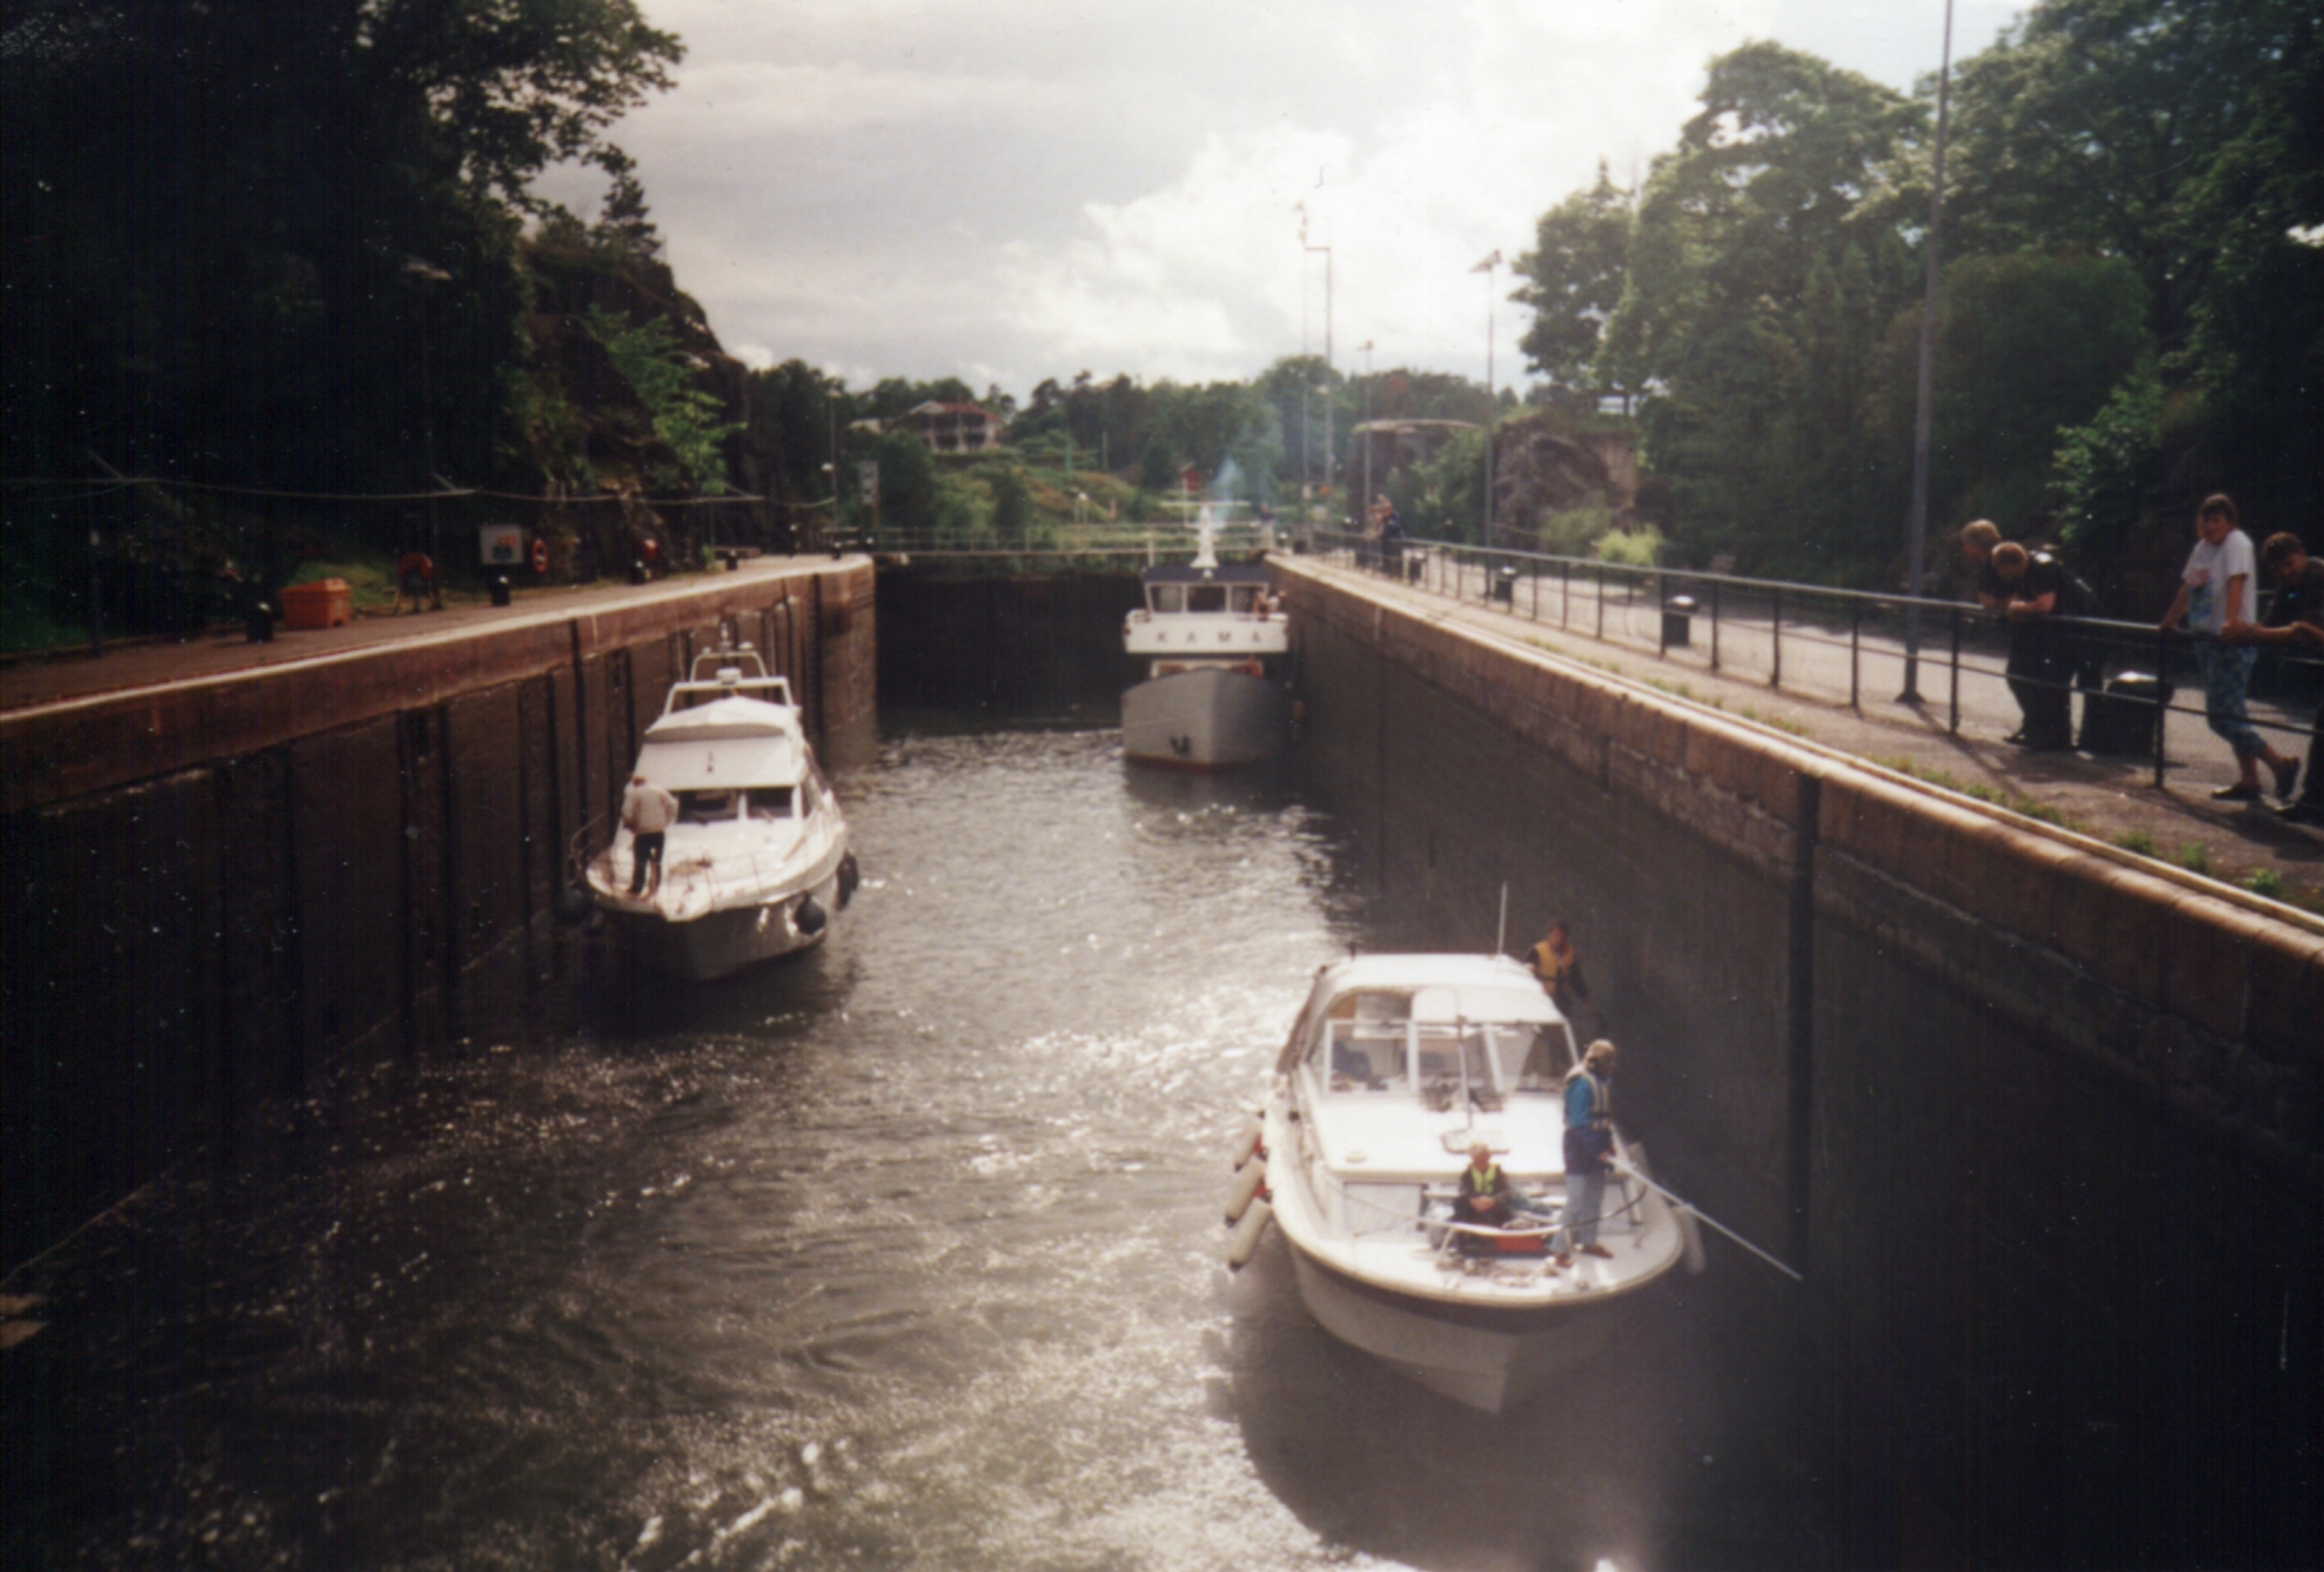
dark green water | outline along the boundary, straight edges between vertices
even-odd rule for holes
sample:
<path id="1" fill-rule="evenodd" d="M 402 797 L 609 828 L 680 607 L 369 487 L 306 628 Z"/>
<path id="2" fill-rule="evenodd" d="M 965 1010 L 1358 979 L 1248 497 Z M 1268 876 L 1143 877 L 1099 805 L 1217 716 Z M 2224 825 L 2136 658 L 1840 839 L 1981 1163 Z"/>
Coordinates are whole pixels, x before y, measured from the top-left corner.
<path id="1" fill-rule="evenodd" d="M 839 1567 L 1130 1572 L 1390 1566 L 1466 1569 L 1805 1565 L 1820 1558 L 1807 1490 L 1768 1437 L 1776 1358 L 1728 1325 L 1717 1271 L 1648 1299 L 1608 1358 L 1540 1408 L 1499 1420 L 1470 1413 L 1328 1340 L 1304 1314 L 1277 1241 L 1237 1278 L 1220 1264 L 1226 1150 L 1316 965 L 1351 945 L 1425 944 L 1370 907 L 1333 821 L 1292 779 L 1222 783 L 1125 772 L 1111 731 L 955 730 L 892 729 L 876 759 L 837 777 L 869 882 L 821 951 L 719 985 L 675 992 L 591 948 L 578 998 L 508 1007 L 466 1043 L 356 1077 L 309 1107 L 283 1110 L 237 1174 L 179 1173 L 13 1284 L 47 1295 L 45 1331 L 3 1356 L 8 1565 L 273 1567 Z"/>

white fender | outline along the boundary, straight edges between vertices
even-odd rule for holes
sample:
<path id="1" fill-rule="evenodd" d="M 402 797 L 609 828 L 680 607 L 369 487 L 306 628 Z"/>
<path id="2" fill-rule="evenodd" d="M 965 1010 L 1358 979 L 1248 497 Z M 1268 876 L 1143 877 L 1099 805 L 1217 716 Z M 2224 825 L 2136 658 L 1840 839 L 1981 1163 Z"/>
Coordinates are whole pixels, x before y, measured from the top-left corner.
<path id="1" fill-rule="evenodd" d="M 1255 1115 L 1247 1117 L 1236 1136 L 1230 1156 L 1231 1166 L 1240 1169 L 1258 1150 L 1263 1135 L 1263 1126 L 1259 1117 Z"/>
<path id="2" fill-rule="evenodd" d="M 1699 1274 L 1705 1270 L 1707 1259 L 1702 1241 L 1700 1223 L 1692 1207 L 1672 1200 L 1670 1206 L 1674 1220 L 1681 1233 L 1683 1262 L 1690 1274 Z M 1652 1179 L 1643 1145 L 1631 1144 L 1627 1151 L 1630 1164 L 1642 1179 L 1651 1184 Z"/>
<path id="3" fill-rule="evenodd" d="M 1240 1221 L 1265 1182 L 1267 1163 L 1263 1158 L 1253 1157 L 1238 1169 L 1231 1184 L 1225 1209 L 1224 1220 L 1229 1226 Z"/>
<path id="4" fill-rule="evenodd" d="M 1271 1202 L 1259 1199 L 1247 1209 L 1229 1237 L 1226 1252 L 1226 1260 L 1231 1267 L 1239 1269 L 1248 1263 L 1255 1252 L 1261 1236 L 1272 1216 Z"/>
<path id="5" fill-rule="evenodd" d="M 1690 1274 L 1700 1274 L 1705 1270 L 1707 1260 L 1702 1239 L 1700 1225 L 1693 1209 L 1690 1206 L 1680 1205 L 1672 1209 L 1682 1235 L 1684 1264 Z"/>

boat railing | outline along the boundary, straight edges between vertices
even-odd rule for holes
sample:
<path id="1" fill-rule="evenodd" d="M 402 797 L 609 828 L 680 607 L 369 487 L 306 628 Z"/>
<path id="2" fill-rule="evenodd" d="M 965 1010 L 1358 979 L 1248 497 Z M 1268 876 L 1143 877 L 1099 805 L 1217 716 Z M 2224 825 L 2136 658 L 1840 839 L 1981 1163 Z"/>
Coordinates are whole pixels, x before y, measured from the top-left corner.
<path id="1" fill-rule="evenodd" d="M 715 909 L 727 896 L 755 895 L 793 873 L 799 865 L 797 848 L 788 852 L 740 851 L 672 860 L 666 855 L 660 881 L 655 896 L 636 897 L 640 906 L 683 912 Z M 624 890 L 636 873 L 634 852 L 622 857 L 610 841 L 588 864 L 608 890 Z"/>

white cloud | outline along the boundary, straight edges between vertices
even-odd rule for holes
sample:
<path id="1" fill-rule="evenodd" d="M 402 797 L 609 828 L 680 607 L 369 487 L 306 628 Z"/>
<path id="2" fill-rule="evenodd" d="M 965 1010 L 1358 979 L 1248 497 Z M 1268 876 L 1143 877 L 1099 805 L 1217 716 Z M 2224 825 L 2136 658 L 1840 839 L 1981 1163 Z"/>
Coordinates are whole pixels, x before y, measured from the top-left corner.
<path id="1" fill-rule="evenodd" d="M 1038 0 L 933 8 L 917 0 L 837 0 L 774 6 L 759 0 L 648 0 L 652 18 L 687 41 L 680 87 L 623 124 L 682 285 L 704 303 L 721 336 L 764 358 L 800 357 L 851 376 L 955 374 L 1022 393 L 1039 379 L 1082 370 L 1194 380 L 1253 374 L 1277 357 L 1324 344 L 1323 259 L 1301 253 L 1296 201 L 1306 200 L 1311 243 L 1332 246 L 1333 340 L 1340 364 L 1370 337 L 1378 362 L 1483 375 L 1485 281 L 1466 271 L 1487 252 L 1527 250 L 1536 217 L 1609 161 L 1620 180 L 1673 143 L 1711 58 L 1751 38 L 1773 38 L 1903 87 L 1936 64 L 1942 8 L 1862 0 L 1293 0 L 1253 9 L 1236 0 L 1126 0 L 1084 10 Z M 1497 380 L 1517 380 L 1524 313 L 1504 299 L 1494 308 Z M 1987 0 L 1963 0 L 1955 55 L 1984 45 L 2011 13 Z"/>

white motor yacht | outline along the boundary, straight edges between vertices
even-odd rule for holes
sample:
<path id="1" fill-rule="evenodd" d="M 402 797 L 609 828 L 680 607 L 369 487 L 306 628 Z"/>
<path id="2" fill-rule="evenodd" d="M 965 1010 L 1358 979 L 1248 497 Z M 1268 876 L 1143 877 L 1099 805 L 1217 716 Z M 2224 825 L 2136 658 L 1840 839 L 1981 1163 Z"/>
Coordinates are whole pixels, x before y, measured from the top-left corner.
<path id="1" fill-rule="evenodd" d="M 698 654 L 687 678 L 673 685 L 661 715 L 648 728 L 634 772 L 676 795 L 678 817 L 667 828 L 659 883 L 635 896 L 632 832 L 622 827 L 588 863 L 585 876 L 595 905 L 636 933 L 643 958 L 657 969 L 696 981 L 714 979 L 816 942 L 850 902 L 858 879 L 844 816 L 814 758 L 786 679 L 769 673 L 748 643 Z"/>
<path id="2" fill-rule="evenodd" d="M 1278 1062 L 1258 1128 L 1249 1136 L 1229 1211 L 1243 1256 L 1270 1218 L 1289 1246 L 1303 1301 L 1325 1330 L 1464 1403 L 1496 1413 L 1536 1393 L 1552 1376 L 1600 1347 L 1630 1296 L 1670 1270 L 1686 1253 L 1682 1225 L 1665 1196 L 1639 1180 L 1644 1158 L 1617 1135 L 1616 1159 L 1633 1173 L 1607 1181 L 1599 1237 L 1606 1256 L 1575 1254 L 1561 1267 L 1555 1251 L 1565 1196 L 1563 1083 L 1577 1055 L 1569 1026 L 1525 967 L 1505 957 L 1379 954 L 1323 967 Z M 1504 1229 L 1462 1225 L 1452 1215 L 1459 1174 L 1481 1138 L 1534 1210 Z"/>
<path id="3" fill-rule="evenodd" d="M 1288 739 L 1291 706 L 1286 670 L 1290 645 L 1288 624 L 1269 593 L 1272 575 L 1262 563 L 1221 565 L 1215 556 L 1215 526 L 1206 508 L 1198 522 L 1198 550 L 1192 564 L 1151 565 L 1140 574 L 1144 604 L 1124 621 L 1124 646 L 1129 656 L 1144 663 L 1145 678 L 1122 694 L 1124 754 L 1132 760 L 1192 769 L 1216 769 L 1255 764 L 1278 754 Z"/>

